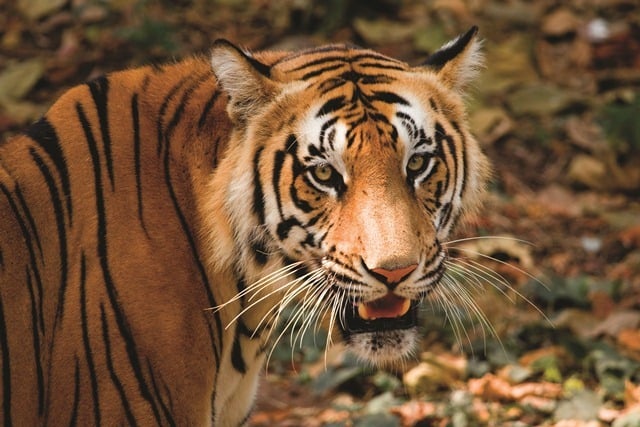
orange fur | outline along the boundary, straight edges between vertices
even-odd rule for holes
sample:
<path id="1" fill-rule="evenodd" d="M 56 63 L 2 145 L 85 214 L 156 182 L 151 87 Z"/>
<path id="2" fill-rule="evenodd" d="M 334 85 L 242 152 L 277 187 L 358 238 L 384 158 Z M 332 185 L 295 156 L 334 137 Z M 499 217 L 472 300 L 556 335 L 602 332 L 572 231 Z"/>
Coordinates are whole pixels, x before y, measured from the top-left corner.
<path id="1" fill-rule="evenodd" d="M 80 424 L 238 425 L 247 419 L 268 343 L 268 332 L 283 300 L 328 296 L 336 281 L 335 265 L 341 263 L 364 283 L 358 297 L 366 302 L 392 292 L 369 271 L 419 265 L 421 275 L 440 254 L 439 244 L 462 213 L 477 207 L 487 174 L 487 162 L 467 129 L 457 81 L 464 82 L 478 55 L 474 40 L 444 68 L 412 67 L 370 51 L 337 46 L 297 53 L 265 52 L 251 57 L 228 43 L 216 43 L 210 59 L 192 58 L 174 64 L 118 72 L 68 91 L 24 134 L 0 145 L 0 418 L 15 425 Z M 403 110 L 421 115 L 416 124 L 426 128 L 437 123 L 447 135 L 432 135 L 444 148 L 432 159 L 433 175 L 411 181 L 405 166 L 414 149 Z M 323 123 L 335 115 L 332 148 L 319 157 L 312 149 Z M 426 290 L 404 281 L 391 301 L 421 298 Z M 323 162 L 331 167 L 336 181 L 324 186 L 314 181 L 314 166 Z M 302 270 L 285 274 L 288 263 L 300 261 L 308 270 L 324 272 L 313 280 Z M 442 194 L 451 211 L 444 212 L 435 196 L 447 182 L 456 189 Z M 383 76 L 378 83 L 358 82 L 373 69 Z M 389 358 L 372 347 L 372 361 Z M 322 301 L 309 300 L 309 310 L 323 307 Z M 273 271 L 280 276 L 258 288 Z M 409 348 L 414 338 L 397 335 Z M 318 110 L 324 105 L 333 110 L 323 116 Z M 331 300 L 342 310 L 347 301 Z M 331 99 L 342 100 L 342 107 L 327 102 Z M 364 119 L 353 125 L 353 114 Z"/>

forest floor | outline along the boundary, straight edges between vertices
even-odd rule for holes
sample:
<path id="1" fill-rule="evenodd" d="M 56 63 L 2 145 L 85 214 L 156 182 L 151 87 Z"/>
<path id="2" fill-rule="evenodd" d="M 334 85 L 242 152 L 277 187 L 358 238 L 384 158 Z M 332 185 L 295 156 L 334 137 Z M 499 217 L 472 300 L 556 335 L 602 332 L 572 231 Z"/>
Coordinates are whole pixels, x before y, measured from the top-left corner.
<path id="1" fill-rule="evenodd" d="M 283 341 L 273 355 L 250 426 L 587 426 L 640 427 L 640 91 L 640 3 L 634 0 L 564 1 L 489 0 L 449 1 L 392 0 L 350 1 L 181 0 L 176 2 L 64 0 L 0 0 L 0 135 L 8 137 L 42 114 L 58 95 L 71 86 L 111 70 L 207 52 L 214 39 L 224 37 L 249 48 L 293 48 L 330 42 L 354 42 L 415 64 L 445 42 L 473 25 L 479 25 L 487 57 L 486 68 L 469 97 L 471 127 L 494 164 L 494 175 L 485 207 L 457 237 L 485 236 L 452 245 L 451 253 L 485 279 L 471 281 L 469 288 L 484 317 L 472 312 L 448 319 L 438 308 L 425 303 L 422 349 L 398 371 L 367 369 L 339 351 L 339 344 L 323 350 L 323 337 L 305 337 L 301 349 Z"/>

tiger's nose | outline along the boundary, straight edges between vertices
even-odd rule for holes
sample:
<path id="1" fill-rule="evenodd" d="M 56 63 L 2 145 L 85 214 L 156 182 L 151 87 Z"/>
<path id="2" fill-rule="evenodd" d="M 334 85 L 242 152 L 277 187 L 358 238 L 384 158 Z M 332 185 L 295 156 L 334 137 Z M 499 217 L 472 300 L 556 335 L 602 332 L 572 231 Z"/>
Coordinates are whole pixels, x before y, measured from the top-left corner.
<path id="1" fill-rule="evenodd" d="M 408 266 L 396 269 L 390 270 L 383 268 L 377 268 L 370 270 L 375 274 L 384 278 L 384 282 L 389 286 L 398 284 L 411 274 L 417 267 L 417 264 L 413 264 Z"/>

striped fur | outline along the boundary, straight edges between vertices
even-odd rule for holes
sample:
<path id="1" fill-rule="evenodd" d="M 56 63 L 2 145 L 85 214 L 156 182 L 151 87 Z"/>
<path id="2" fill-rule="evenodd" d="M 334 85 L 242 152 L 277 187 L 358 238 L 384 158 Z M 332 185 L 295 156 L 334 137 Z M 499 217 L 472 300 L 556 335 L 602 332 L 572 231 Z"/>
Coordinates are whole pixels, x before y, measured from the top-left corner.
<path id="1" fill-rule="evenodd" d="M 216 42 L 210 58 L 192 58 L 170 65 L 117 72 L 67 91 L 25 134 L 0 144 L 0 415 L 4 425 L 241 425 L 248 419 L 259 375 L 282 304 L 297 299 L 316 321 L 328 318 L 356 353 L 376 364 L 409 354 L 416 342 L 415 326 L 398 313 L 397 326 L 378 331 L 374 320 L 362 331 L 347 324 L 356 306 L 380 299 L 415 303 L 429 293 L 442 275 L 445 254 L 441 244 L 462 213 L 476 207 L 486 175 L 486 161 L 466 127 L 460 92 L 478 63 L 475 30 L 443 48 L 441 62 L 414 68 L 371 51 L 336 45 L 292 53 L 264 52 L 250 56 L 227 42 Z M 399 283 L 386 283 L 376 271 L 394 270 L 410 264 L 417 267 Z M 409 172 L 409 165 L 423 164 L 422 169 Z"/>

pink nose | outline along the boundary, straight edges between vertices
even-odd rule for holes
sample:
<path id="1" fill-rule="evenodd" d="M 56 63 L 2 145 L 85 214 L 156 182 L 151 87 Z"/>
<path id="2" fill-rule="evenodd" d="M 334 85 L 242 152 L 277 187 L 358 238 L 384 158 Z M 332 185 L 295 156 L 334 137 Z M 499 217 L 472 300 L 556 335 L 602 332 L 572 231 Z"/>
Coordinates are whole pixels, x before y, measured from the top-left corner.
<path id="1" fill-rule="evenodd" d="M 387 284 L 396 284 L 400 282 L 408 276 L 417 268 L 417 264 L 392 270 L 388 270 L 383 268 L 378 268 L 371 270 L 375 273 L 382 276 L 386 279 Z"/>

